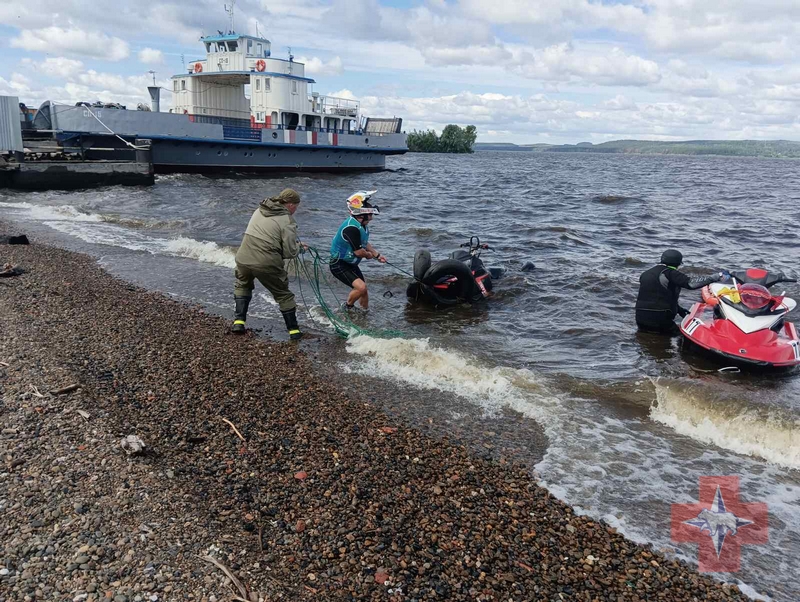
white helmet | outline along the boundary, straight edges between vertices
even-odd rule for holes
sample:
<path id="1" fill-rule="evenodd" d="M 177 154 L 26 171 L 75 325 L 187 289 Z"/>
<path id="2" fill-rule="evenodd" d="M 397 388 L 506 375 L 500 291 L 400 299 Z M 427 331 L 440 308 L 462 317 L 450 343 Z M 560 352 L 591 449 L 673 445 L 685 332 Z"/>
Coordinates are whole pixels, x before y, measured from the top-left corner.
<path id="1" fill-rule="evenodd" d="M 348 210 L 351 216 L 358 216 L 370 214 L 379 215 L 379 207 L 370 205 L 369 200 L 377 191 L 373 190 L 371 191 L 359 191 L 351 195 L 347 200 L 347 204 Z"/>

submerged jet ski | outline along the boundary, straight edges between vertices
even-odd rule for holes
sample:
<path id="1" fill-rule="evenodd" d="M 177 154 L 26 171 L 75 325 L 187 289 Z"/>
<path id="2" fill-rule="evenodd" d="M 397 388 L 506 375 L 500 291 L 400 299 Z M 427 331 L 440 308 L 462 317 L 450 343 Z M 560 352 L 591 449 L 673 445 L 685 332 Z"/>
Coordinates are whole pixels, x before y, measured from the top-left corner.
<path id="1" fill-rule="evenodd" d="M 786 321 L 786 315 L 797 306 L 795 300 L 781 295 L 773 296 L 769 288 L 780 282 L 798 282 L 779 272 L 771 273 L 762 269 L 753 269 L 732 273 L 732 284 L 712 283 L 701 290 L 703 301 L 694 305 L 689 313 L 681 322 L 680 329 L 684 339 L 721 358 L 743 366 L 771 368 L 786 368 L 800 365 L 800 339 L 793 323 Z"/>
<path id="2" fill-rule="evenodd" d="M 482 243 L 478 237 L 472 236 L 468 242 L 463 244 L 447 258 L 432 264 L 430 252 L 423 249 L 418 250 L 415 255 L 413 272 L 415 280 L 408 285 L 406 293 L 410 301 L 422 302 L 435 306 L 450 306 L 465 302 L 476 303 L 491 296 L 493 287 L 493 279 L 499 278 L 502 270 L 498 268 L 487 269 L 480 257 L 482 250 L 492 250 L 490 246 Z"/>

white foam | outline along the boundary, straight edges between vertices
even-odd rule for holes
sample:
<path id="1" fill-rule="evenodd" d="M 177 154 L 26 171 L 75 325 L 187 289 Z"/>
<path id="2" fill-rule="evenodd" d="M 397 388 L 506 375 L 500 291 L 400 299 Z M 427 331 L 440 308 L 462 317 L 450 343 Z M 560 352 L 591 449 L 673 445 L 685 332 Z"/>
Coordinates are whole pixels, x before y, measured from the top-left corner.
<path id="1" fill-rule="evenodd" d="M 164 245 L 164 253 L 180 257 L 195 259 L 199 261 L 233 269 L 236 267 L 235 260 L 235 251 L 230 248 L 222 247 L 215 242 L 201 241 L 184 237 L 180 237 L 176 239 L 167 240 Z M 165 239 L 154 239 L 160 242 Z"/>
<path id="2" fill-rule="evenodd" d="M 541 406 L 550 405 L 555 401 L 544 395 L 525 397 L 519 393 L 521 388 L 533 393 L 547 393 L 531 371 L 507 368 L 490 368 L 478 365 L 474 360 L 454 352 L 432 346 L 428 339 L 383 339 L 362 335 L 348 338 L 347 351 L 365 357 L 364 365 L 354 368 L 357 372 L 401 381 L 425 389 L 437 389 L 451 392 L 468 398 L 478 403 L 488 413 L 492 413 L 505 405 L 536 419 L 546 420 L 547 414 Z"/>
<path id="3" fill-rule="evenodd" d="M 656 402 L 651 408 L 650 415 L 652 419 L 673 429 L 680 434 L 706 444 L 712 444 L 739 454 L 757 457 L 786 468 L 800 468 L 800 425 L 797 420 L 780 414 L 777 410 L 771 410 L 768 414 L 754 409 L 742 410 L 738 413 L 724 412 L 688 390 L 655 382 Z"/>
<path id="4" fill-rule="evenodd" d="M 87 222 L 101 222 L 102 218 L 100 215 L 83 212 L 71 205 L 50 206 L 48 205 L 38 205 L 25 202 L 13 203 L 9 203 L 1 202 L 0 208 L 16 209 L 25 211 L 25 217 L 41 221 L 50 220 L 57 220 Z"/>
<path id="5" fill-rule="evenodd" d="M 110 223 L 119 219 L 97 214 L 84 212 L 71 205 L 37 205 L 25 202 L 3 203 L 0 207 L 18 211 L 26 218 L 41 221 L 46 225 L 56 230 L 76 237 L 88 243 L 108 245 L 156 254 L 187 258 L 222 267 L 235 269 L 235 250 L 209 241 L 201 241 L 186 237 L 170 239 L 147 236 L 133 229 Z"/>

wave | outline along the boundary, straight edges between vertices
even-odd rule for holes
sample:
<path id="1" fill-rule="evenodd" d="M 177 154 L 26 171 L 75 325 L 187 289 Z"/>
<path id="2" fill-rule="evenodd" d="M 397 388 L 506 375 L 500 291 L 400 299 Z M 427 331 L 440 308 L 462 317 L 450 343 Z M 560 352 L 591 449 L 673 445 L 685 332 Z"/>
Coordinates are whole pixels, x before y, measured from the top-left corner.
<path id="1" fill-rule="evenodd" d="M 166 226 L 169 222 L 148 222 L 144 220 L 129 220 L 125 218 L 85 212 L 71 205 L 52 206 L 23 203 L 0 203 L 0 207 L 25 211 L 25 218 L 37 220 L 56 230 L 76 237 L 88 243 L 114 246 L 132 250 L 196 260 L 201 262 L 228 268 L 235 268 L 235 255 L 237 248 L 221 245 L 214 242 L 196 240 L 188 237 L 164 238 L 147 236 L 137 231 L 133 224 L 142 229 L 147 229 Z"/>
<path id="2" fill-rule="evenodd" d="M 627 266 L 642 266 L 647 265 L 647 262 L 641 260 L 637 258 L 631 257 L 629 256 L 624 259 L 623 264 Z"/>
<path id="3" fill-rule="evenodd" d="M 423 389 L 448 391 L 470 399 L 480 405 L 489 416 L 504 407 L 509 407 L 537 420 L 548 421 L 548 414 L 543 407 L 553 403 L 554 397 L 549 396 L 545 385 L 530 370 L 501 367 L 486 367 L 463 355 L 431 345 L 429 339 L 381 339 L 364 335 L 348 338 L 347 351 L 366 359 L 363 364 L 352 369 L 362 374 L 398 380 Z"/>
<path id="4" fill-rule="evenodd" d="M 180 237 L 176 239 L 166 240 L 165 246 L 166 254 L 193 259 L 222 267 L 236 268 L 235 260 L 236 248 L 219 245 L 217 243 L 206 241 L 200 241 L 193 239 L 184 237 Z M 160 245 L 163 239 L 159 240 Z"/>
<path id="5" fill-rule="evenodd" d="M 580 246 L 589 246 L 590 244 L 574 234 L 567 233 L 563 233 L 559 238 L 562 240 L 571 242 Z"/>
<path id="6" fill-rule="evenodd" d="M 431 228 L 426 228 L 422 227 L 420 228 L 416 228 L 412 227 L 401 232 L 401 234 L 407 234 L 414 235 L 420 238 L 427 238 L 432 236 L 436 231 L 435 229 Z"/>
<path id="7" fill-rule="evenodd" d="M 638 201 L 642 200 L 636 197 L 629 196 L 625 196 L 613 194 L 602 194 L 592 198 L 595 203 L 599 203 L 602 205 L 617 205 L 631 201 Z"/>
<path id="8" fill-rule="evenodd" d="M 140 229 L 172 229 L 180 227 L 185 223 L 181 220 L 172 220 L 168 221 L 150 220 L 131 218 L 127 218 L 116 215 L 108 214 L 99 214 L 100 221 L 115 224 L 129 228 Z"/>
<path id="9" fill-rule="evenodd" d="M 0 207 L 23 210 L 27 212 L 25 216 L 39 221 L 50 220 L 66 220 L 84 222 L 99 222 L 103 221 L 100 215 L 85 212 L 71 205 L 50 206 L 46 205 L 38 205 L 25 202 L 13 203 L 0 202 Z"/>
<path id="10" fill-rule="evenodd" d="M 95 223 L 102 222 L 115 224 L 131 228 L 143 229 L 174 228 L 183 224 L 182 220 L 163 221 L 124 217 L 114 214 L 92 213 L 71 205 L 41 205 L 24 202 L 13 203 L 0 202 L 0 208 L 23 210 L 27 213 L 25 217 L 39 221 L 45 221 L 49 220 L 87 222 Z"/>
<path id="11" fill-rule="evenodd" d="M 650 410 L 650 417 L 655 421 L 668 426 L 680 434 L 705 444 L 710 444 L 739 454 L 756 457 L 786 468 L 800 468 L 800 420 L 786 411 L 772 406 L 743 405 L 735 400 L 716 395 L 706 387 L 688 385 L 676 382 L 665 384 L 662 378 L 654 382 L 657 400 Z"/>

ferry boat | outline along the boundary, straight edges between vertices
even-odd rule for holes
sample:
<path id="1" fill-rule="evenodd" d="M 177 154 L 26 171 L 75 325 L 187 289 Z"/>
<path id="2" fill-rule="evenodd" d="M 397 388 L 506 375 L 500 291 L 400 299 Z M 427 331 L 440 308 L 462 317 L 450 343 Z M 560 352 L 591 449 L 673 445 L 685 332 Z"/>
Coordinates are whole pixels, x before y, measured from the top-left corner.
<path id="1" fill-rule="evenodd" d="M 138 110 L 129 110 L 119 105 L 79 103 L 74 106 L 47 101 L 39 108 L 33 123 L 34 130 L 52 132 L 64 148 L 95 158 L 109 158 L 109 152 L 116 153 L 116 158 L 148 147 L 155 173 L 274 172 L 297 171 L 376 171 L 384 169 L 386 156 L 407 153 L 406 137 L 402 130 L 402 118 L 373 118 L 362 116 L 359 101 L 322 95 L 312 90 L 314 80 L 305 75 L 305 64 L 295 61 L 291 54 L 285 59 L 273 57 L 269 40 L 257 36 L 222 33 L 201 38 L 206 54 L 205 58 L 189 62 L 186 72 L 172 77 L 173 108 L 168 112 L 160 112 L 160 87 L 148 87 L 153 108 L 141 105 Z"/>

